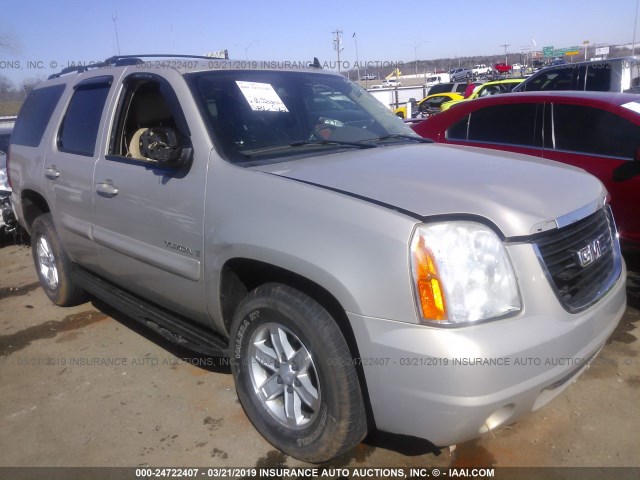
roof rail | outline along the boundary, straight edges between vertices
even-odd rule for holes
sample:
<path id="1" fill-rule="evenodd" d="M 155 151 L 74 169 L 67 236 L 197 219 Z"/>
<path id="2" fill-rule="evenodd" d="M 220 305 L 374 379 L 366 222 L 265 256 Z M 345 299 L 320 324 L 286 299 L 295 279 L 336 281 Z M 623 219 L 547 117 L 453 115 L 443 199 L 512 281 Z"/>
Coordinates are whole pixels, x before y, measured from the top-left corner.
<path id="1" fill-rule="evenodd" d="M 123 66 L 136 65 L 144 62 L 141 58 L 189 58 L 210 60 L 214 57 L 207 56 L 195 55 L 167 54 L 142 54 L 140 55 L 118 55 L 107 58 L 105 61 L 88 65 L 77 65 L 65 67 L 58 73 L 53 74 L 48 77 L 48 79 L 58 78 L 63 75 L 74 72 L 78 73 L 82 73 L 92 68 L 99 68 L 107 66 Z"/>

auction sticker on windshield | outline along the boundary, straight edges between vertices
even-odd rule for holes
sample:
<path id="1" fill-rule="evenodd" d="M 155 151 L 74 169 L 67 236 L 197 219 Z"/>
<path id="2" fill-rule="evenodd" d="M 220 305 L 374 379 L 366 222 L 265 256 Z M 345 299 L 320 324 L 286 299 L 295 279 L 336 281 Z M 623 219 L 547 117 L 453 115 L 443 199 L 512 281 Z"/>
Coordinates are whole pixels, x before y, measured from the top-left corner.
<path id="1" fill-rule="evenodd" d="M 240 89 L 253 111 L 265 111 L 288 112 L 287 108 L 272 86 L 271 84 L 254 82 L 240 81 L 236 81 L 236 83 Z"/>

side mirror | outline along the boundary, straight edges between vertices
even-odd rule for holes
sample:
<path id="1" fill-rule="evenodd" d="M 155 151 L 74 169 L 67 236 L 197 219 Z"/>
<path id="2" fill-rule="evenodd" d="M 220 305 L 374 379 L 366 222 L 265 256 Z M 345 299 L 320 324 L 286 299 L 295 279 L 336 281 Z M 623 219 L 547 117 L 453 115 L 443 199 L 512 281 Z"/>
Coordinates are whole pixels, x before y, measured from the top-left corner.
<path id="1" fill-rule="evenodd" d="M 636 146 L 635 152 L 633 161 L 626 161 L 621 165 L 613 170 L 613 182 L 622 182 L 630 179 L 640 175 L 640 146 Z"/>
<path id="2" fill-rule="evenodd" d="M 192 148 L 181 147 L 176 131 L 170 127 L 154 127 L 146 130 L 140 137 L 141 149 L 142 154 L 158 164 L 158 166 L 167 167 L 178 168 L 187 164 L 190 159 Z"/>

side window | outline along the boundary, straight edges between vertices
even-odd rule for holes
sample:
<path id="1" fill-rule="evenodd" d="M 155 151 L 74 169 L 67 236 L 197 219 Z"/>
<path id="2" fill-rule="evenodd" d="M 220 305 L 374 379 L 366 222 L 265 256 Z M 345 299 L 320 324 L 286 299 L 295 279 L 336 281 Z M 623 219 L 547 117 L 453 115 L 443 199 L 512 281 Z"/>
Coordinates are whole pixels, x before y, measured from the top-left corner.
<path id="1" fill-rule="evenodd" d="M 55 108 L 63 93 L 65 85 L 56 85 L 54 86 L 41 88 L 33 90 L 26 99 L 21 109 L 12 134 L 11 143 L 32 147 L 37 147 L 40 143 L 46 127 Z"/>
<path id="2" fill-rule="evenodd" d="M 106 99 L 111 85 L 102 83 L 98 84 L 82 85 L 78 86 L 71 99 L 58 134 L 58 150 L 65 152 L 87 156 L 93 156 L 95 149 L 100 122 Z"/>
<path id="3" fill-rule="evenodd" d="M 561 66 L 549 71 L 543 72 L 526 84 L 524 90 L 529 91 L 565 90 L 572 90 L 574 87 L 574 76 L 575 68 L 571 66 Z"/>
<path id="4" fill-rule="evenodd" d="M 586 80 L 585 85 L 585 90 L 590 91 L 609 91 L 611 83 L 611 65 L 606 63 L 599 63 L 587 66 Z"/>
<path id="5" fill-rule="evenodd" d="M 158 153 L 150 151 L 159 146 L 164 149 L 174 150 L 186 145 L 187 140 L 181 133 L 186 127 L 180 129 L 177 120 L 175 109 L 171 103 L 178 103 L 174 93 L 171 99 L 167 88 L 158 81 L 135 77 L 127 80 L 120 99 L 115 126 L 113 130 L 108 153 L 115 156 L 128 158 L 146 163 L 157 161 L 151 159 Z M 183 122 L 184 118 L 180 117 Z"/>
<path id="6" fill-rule="evenodd" d="M 5 153 L 8 151 L 9 143 L 10 145 L 11 134 L 0 134 L 0 152 Z"/>
<path id="7" fill-rule="evenodd" d="M 609 156 L 633 159 L 636 147 L 640 142 L 640 127 L 610 112 L 586 106 L 553 104 L 553 118 L 555 145 L 555 149 Z"/>
<path id="8" fill-rule="evenodd" d="M 510 104 L 487 107 L 471 113 L 468 131 L 468 141 L 474 141 L 529 146 L 536 146 L 535 135 L 537 104 L 522 103 L 524 104 Z"/>
<path id="9" fill-rule="evenodd" d="M 446 135 L 446 139 L 457 140 L 467 140 L 468 125 L 469 115 L 467 115 L 452 126 L 447 130 Z"/>

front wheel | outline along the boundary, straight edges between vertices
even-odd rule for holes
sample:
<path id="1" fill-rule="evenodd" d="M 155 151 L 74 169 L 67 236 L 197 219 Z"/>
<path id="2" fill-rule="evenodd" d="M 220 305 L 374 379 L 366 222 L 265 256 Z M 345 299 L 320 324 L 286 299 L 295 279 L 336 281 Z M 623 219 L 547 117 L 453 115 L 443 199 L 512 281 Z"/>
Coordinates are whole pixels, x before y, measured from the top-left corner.
<path id="1" fill-rule="evenodd" d="M 329 460 L 353 448 L 366 435 L 366 418 L 362 394 L 352 358 L 345 340 L 337 324 L 328 312 L 310 297 L 288 286 L 272 283 L 259 287 L 244 298 L 236 311 L 231 331 L 232 366 L 238 397 L 250 420 L 267 440 L 286 454 L 304 461 L 316 463 Z"/>

